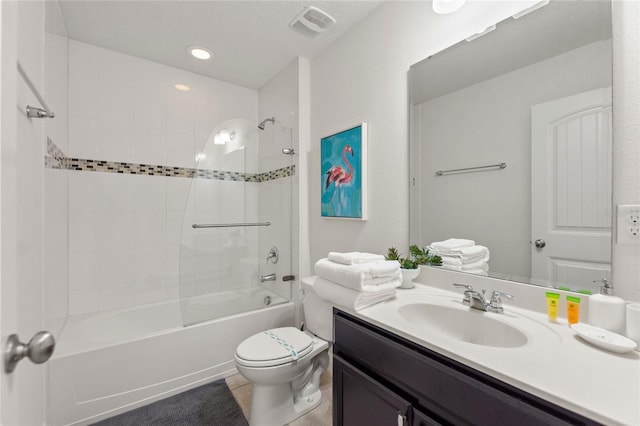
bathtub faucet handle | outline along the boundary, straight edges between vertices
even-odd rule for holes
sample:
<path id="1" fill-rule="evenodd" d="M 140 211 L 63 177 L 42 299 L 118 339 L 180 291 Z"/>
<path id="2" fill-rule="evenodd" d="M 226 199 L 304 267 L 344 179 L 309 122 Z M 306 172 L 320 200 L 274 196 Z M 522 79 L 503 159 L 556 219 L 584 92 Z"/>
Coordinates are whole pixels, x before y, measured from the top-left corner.
<path id="1" fill-rule="evenodd" d="M 278 250 L 276 246 L 272 246 L 266 258 L 266 262 L 267 264 L 271 262 L 271 263 L 275 264 L 278 262 L 279 258 L 279 254 Z"/>

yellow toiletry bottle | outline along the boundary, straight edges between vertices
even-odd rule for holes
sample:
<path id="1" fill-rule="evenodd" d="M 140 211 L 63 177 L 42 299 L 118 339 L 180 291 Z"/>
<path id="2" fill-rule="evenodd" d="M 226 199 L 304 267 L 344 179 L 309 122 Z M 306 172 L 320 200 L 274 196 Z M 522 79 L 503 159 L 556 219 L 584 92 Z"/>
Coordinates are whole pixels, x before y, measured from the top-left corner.
<path id="1" fill-rule="evenodd" d="M 566 296 L 567 304 L 567 315 L 568 323 L 571 325 L 579 322 L 579 318 L 580 298 L 573 296 Z"/>
<path id="2" fill-rule="evenodd" d="M 558 307 L 560 295 L 559 293 L 547 292 L 546 293 L 547 306 L 548 320 L 551 322 L 557 322 Z"/>

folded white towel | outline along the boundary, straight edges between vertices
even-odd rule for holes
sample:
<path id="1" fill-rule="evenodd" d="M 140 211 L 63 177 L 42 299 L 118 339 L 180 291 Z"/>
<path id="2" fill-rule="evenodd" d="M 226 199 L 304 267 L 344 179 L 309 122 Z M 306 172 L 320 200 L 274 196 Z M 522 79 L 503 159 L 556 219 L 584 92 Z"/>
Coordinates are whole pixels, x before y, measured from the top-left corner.
<path id="1" fill-rule="evenodd" d="M 462 271 L 462 267 L 460 265 L 450 264 L 443 263 L 442 266 L 443 269 L 451 270 L 456 271 Z"/>
<path id="2" fill-rule="evenodd" d="M 326 279 L 357 291 L 362 291 L 371 286 L 375 286 L 386 283 L 401 276 L 399 263 L 396 261 L 382 261 L 351 265 L 344 265 L 325 258 L 320 260 L 314 265 L 314 270 L 317 275 Z"/>
<path id="3" fill-rule="evenodd" d="M 378 261 L 384 261 L 385 257 L 382 255 L 369 253 L 359 252 L 349 252 L 345 253 L 337 252 L 328 252 L 328 259 L 335 262 L 347 265 L 366 263 Z"/>
<path id="4" fill-rule="evenodd" d="M 448 265 L 453 266 L 462 267 L 462 261 L 459 257 L 449 256 L 443 255 L 445 256 L 441 256 L 443 265 Z"/>
<path id="5" fill-rule="evenodd" d="M 481 270 L 488 271 L 489 269 L 488 263 L 485 261 L 479 261 L 474 263 L 464 264 L 462 266 L 462 271 L 473 270 L 477 269 Z"/>
<path id="6" fill-rule="evenodd" d="M 470 269 L 464 269 L 461 267 L 450 265 L 443 264 L 442 267 L 444 269 L 461 272 L 472 274 L 487 276 L 488 274 L 488 267 L 487 265 L 487 269 L 482 268 Z"/>
<path id="7" fill-rule="evenodd" d="M 450 250 L 458 249 L 466 247 L 470 247 L 475 245 L 475 241 L 466 239 L 461 239 L 451 238 L 443 241 L 439 241 L 431 243 L 431 247 L 435 249 Z"/>
<path id="8" fill-rule="evenodd" d="M 484 246 L 478 245 L 474 245 L 474 246 L 457 249 L 447 250 L 439 249 L 431 247 L 430 254 L 438 255 L 444 258 L 446 256 L 452 257 L 460 259 L 464 263 L 469 263 L 476 262 L 487 257 L 487 262 L 489 259 L 490 253 L 488 248 Z"/>
<path id="9" fill-rule="evenodd" d="M 396 279 L 388 283 L 379 285 L 377 291 L 359 292 L 330 281 L 318 276 L 314 280 L 313 288 L 316 295 L 337 305 L 350 308 L 357 311 L 388 299 L 395 297 L 396 292 L 395 288 L 401 285 L 401 279 Z"/>

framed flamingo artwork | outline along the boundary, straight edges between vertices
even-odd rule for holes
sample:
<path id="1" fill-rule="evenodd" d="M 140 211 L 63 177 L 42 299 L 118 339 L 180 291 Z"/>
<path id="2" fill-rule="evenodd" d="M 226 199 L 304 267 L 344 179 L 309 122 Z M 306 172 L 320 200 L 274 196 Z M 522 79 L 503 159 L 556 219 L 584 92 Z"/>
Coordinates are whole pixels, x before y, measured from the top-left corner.
<path id="1" fill-rule="evenodd" d="M 367 220 L 367 149 L 367 123 L 362 123 L 356 126 L 339 132 L 321 139 L 321 216 L 327 218 L 338 218 L 362 220 Z"/>

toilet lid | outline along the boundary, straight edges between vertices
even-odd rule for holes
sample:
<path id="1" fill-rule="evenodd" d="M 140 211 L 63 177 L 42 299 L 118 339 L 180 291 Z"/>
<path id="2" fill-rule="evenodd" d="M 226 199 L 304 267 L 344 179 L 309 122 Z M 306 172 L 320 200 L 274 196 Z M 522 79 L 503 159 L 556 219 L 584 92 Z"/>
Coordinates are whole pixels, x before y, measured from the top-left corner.
<path id="1" fill-rule="evenodd" d="M 308 335 L 293 327 L 283 327 L 269 330 L 253 335 L 242 342 L 238 347 L 236 351 L 236 360 L 242 365 L 254 367 L 263 367 L 274 366 L 288 363 L 296 360 L 311 352 L 313 344 L 313 339 Z"/>

